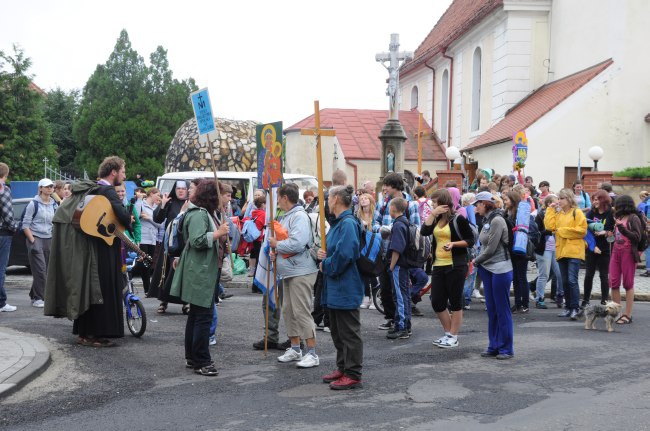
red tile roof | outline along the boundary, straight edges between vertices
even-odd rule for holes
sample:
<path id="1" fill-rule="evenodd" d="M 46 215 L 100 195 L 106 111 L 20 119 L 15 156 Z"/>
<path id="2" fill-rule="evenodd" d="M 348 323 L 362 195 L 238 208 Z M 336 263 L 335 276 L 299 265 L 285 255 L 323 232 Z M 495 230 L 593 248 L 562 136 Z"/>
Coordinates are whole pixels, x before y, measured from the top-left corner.
<path id="1" fill-rule="evenodd" d="M 321 128 L 335 128 L 337 139 L 346 159 L 380 160 L 381 142 L 378 137 L 388 118 L 388 110 L 338 109 L 321 109 L 320 114 Z M 417 138 L 419 113 L 415 111 L 400 111 L 399 118 L 407 136 L 407 140 L 405 144 L 405 160 L 417 160 Z M 446 161 L 442 145 L 432 137 L 431 127 L 423 119 L 422 126 L 424 133 L 422 140 L 423 152 L 423 160 L 432 161 Z M 287 128 L 286 133 L 297 129 L 314 127 L 314 116 L 312 115 Z"/>
<path id="2" fill-rule="evenodd" d="M 465 151 L 500 143 L 512 139 L 513 134 L 528 127 L 590 81 L 613 63 L 611 58 L 593 66 L 553 82 L 546 84 L 535 90 L 506 112 L 504 118 L 481 135 L 462 150 Z"/>
<path id="3" fill-rule="evenodd" d="M 454 0 L 433 28 L 425 39 L 415 51 L 413 60 L 404 64 L 400 71 L 400 76 L 405 76 L 420 65 L 437 54 L 442 53 L 444 49 L 476 25 L 488 15 L 503 5 L 503 0 Z"/>

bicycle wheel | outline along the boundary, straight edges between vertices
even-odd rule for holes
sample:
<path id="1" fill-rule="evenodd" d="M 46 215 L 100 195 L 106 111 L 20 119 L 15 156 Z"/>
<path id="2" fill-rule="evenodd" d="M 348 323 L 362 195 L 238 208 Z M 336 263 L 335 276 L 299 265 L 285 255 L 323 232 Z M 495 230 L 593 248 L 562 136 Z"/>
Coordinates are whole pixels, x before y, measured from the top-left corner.
<path id="1" fill-rule="evenodd" d="M 147 323 L 146 314 L 144 307 L 141 301 L 137 300 L 138 301 L 129 301 L 129 307 L 126 311 L 126 320 L 127 326 L 132 335 L 136 337 L 140 337 L 145 333 Z"/>
<path id="2" fill-rule="evenodd" d="M 372 289 L 372 300 L 378 312 L 383 315 L 384 314 L 384 310 L 381 298 L 381 288 L 382 287 L 378 286 L 377 287 Z"/>

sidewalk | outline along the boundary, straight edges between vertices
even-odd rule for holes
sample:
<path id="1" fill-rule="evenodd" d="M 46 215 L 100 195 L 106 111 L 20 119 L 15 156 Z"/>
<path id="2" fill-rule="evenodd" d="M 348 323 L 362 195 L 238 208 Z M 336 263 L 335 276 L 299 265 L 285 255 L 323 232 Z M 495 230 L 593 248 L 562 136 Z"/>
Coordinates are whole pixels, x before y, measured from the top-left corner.
<path id="1" fill-rule="evenodd" d="M 23 333 L 1 329 L 0 332 L 0 398 L 5 396 L 25 385 L 39 374 L 46 369 L 50 361 L 50 354 L 48 349 L 34 337 Z"/>

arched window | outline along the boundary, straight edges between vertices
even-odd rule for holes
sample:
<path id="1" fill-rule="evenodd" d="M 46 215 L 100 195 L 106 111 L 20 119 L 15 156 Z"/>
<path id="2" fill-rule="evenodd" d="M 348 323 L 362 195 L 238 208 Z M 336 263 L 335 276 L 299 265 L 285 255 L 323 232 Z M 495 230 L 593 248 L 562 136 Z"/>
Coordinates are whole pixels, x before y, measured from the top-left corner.
<path id="1" fill-rule="evenodd" d="M 411 109 L 414 109 L 418 107 L 418 87 L 414 85 L 411 91 Z"/>
<path id="2" fill-rule="evenodd" d="M 471 122 L 471 131 L 478 131 L 480 127 L 480 110 L 481 88 L 481 50 L 478 46 L 474 51 L 473 58 L 472 85 L 472 99 Z"/>
<path id="3" fill-rule="evenodd" d="M 448 125 L 449 103 L 449 75 L 448 70 L 445 70 L 442 75 L 441 90 L 441 141 L 446 142 L 448 138 Z"/>

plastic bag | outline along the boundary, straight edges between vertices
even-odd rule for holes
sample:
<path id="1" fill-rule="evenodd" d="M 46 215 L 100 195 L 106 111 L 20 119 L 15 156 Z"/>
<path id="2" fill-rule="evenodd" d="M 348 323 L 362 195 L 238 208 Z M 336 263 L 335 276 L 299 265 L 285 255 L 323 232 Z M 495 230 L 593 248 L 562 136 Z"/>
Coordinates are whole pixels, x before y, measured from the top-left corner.
<path id="1" fill-rule="evenodd" d="M 247 269 L 246 264 L 243 259 L 242 259 L 234 253 L 233 253 L 231 259 L 232 257 L 233 267 L 233 275 L 239 275 L 243 274 L 247 272 Z"/>

